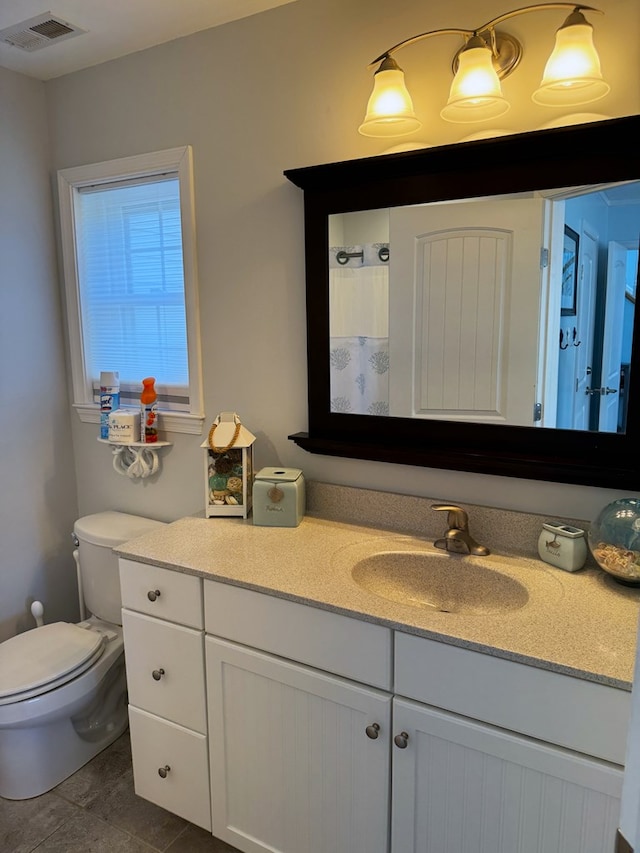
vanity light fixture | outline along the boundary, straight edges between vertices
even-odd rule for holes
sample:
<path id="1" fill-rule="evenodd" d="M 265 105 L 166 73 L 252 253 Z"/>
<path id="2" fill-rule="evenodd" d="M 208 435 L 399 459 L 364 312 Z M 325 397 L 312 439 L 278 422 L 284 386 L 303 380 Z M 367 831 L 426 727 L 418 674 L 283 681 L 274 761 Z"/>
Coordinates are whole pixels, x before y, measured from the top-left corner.
<path id="1" fill-rule="evenodd" d="M 379 65 L 374 75 L 374 89 L 369 99 L 365 119 L 358 129 L 362 135 L 374 137 L 398 137 L 417 131 L 422 125 L 415 113 L 411 97 L 404 82 L 404 73 L 392 56 L 399 49 L 437 35 L 461 35 L 465 42 L 455 55 L 452 64 L 454 78 L 447 103 L 440 114 L 443 119 L 453 122 L 473 122 L 499 117 L 510 108 L 502 93 L 500 80 L 508 76 L 519 64 L 523 50 L 521 43 L 513 36 L 496 28 L 504 21 L 528 12 L 555 9 L 572 9 L 571 13 L 557 31 L 555 47 L 546 65 L 541 84 L 532 97 L 535 102 L 543 105 L 563 107 L 592 102 L 606 95 L 611 87 L 603 79 L 598 55 L 593 44 L 592 25 L 584 18 L 583 10 L 602 13 L 593 7 L 560 2 L 532 5 L 505 13 L 475 29 L 439 29 L 413 36 L 393 46 L 370 63 L 369 68 Z"/>

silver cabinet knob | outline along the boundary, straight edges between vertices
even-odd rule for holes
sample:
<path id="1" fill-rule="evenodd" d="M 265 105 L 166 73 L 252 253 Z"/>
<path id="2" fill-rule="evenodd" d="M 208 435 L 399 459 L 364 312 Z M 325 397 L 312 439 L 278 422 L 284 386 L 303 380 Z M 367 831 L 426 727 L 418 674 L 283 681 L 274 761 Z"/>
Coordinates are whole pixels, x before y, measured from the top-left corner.
<path id="1" fill-rule="evenodd" d="M 408 744 L 409 736 L 407 732 L 402 732 L 394 737 L 394 742 L 397 747 L 401 749 L 407 748 Z"/>
<path id="2" fill-rule="evenodd" d="M 166 778 L 170 770 L 171 769 L 169 765 L 165 765 L 165 766 L 158 769 L 158 773 L 161 778 Z"/>
<path id="3" fill-rule="evenodd" d="M 160 591 L 156 589 L 157 590 L 149 590 L 147 594 L 148 599 L 153 602 L 162 595 Z"/>
<path id="4" fill-rule="evenodd" d="M 152 671 L 152 676 L 154 680 L 159 681 L 165 675 L 165 671 L 162 667 L 158 669 Z"/>
<path id="5" fill-rule="evenodd" d="M 366 727 L 365 731 L 368 738 L 373 739 L 377 739 L 379 735 L 380 729 L 380 724 L 375 723 Z"/>

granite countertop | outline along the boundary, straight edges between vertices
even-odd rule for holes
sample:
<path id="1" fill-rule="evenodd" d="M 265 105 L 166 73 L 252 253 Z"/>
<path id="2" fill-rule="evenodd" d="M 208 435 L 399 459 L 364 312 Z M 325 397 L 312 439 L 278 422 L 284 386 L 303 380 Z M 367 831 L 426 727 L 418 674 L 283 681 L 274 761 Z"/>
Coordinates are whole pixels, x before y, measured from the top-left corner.
<path id="1" fill-rule="evenodd" d="M 587 568 L 574 573 L 564 572 L 537 559 L 494 554 L 487 558 L 448 555 L 433 548 L 431 539 L 306 516 L 298 528 L 255 527 L 249 519 L 186 517 L 113 549 L 122 557 L 255 590 L 351 616 L 405 632 L 626 690 L 631 690 L 640 602 L 640 589 L 621 586 L 599 569 Z M 389 600 L 359 586 L 350 573 L 355 562 L 378 551 L 429 551 L 450 562 L 450 572 L 465 571 L 467 562 L 477 560 L 527 586 L 529 599 L 524 607 L 480 613 L 444 612 Z"/>

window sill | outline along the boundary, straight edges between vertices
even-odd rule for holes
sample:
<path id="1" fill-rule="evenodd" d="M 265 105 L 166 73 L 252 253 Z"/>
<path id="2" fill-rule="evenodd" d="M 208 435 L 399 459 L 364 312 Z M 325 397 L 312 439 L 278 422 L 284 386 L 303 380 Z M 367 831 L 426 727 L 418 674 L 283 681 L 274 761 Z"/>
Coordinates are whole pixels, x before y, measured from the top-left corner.
<path id="1" fill-rule="evenodd" d="M 161 432 L 168 433 L 182 433 L 196 435 L 201 435 L 204 422 L 204 416 L 183 412 L 173 412 L 158 410 L 161 421 Z M 73 404 L 73 408 L 77 411 L 81 422 L 100 424 L 100 411 L 98 406 L 94 404 Z"/>

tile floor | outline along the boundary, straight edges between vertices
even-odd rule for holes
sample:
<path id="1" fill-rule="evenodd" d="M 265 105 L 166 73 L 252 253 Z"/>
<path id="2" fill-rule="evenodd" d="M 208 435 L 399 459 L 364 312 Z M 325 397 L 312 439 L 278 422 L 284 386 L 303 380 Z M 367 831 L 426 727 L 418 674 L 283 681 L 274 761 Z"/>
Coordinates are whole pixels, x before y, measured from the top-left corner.
<path id="1" fill-rule="evenodd" d="M 30 800 L 12 801 L 0 798 L 0 853 L 141 853 L 239 853 L 236 849 L 213 837 L 205 831 L 134 795 L 129 736 L 127 731 L 108 748 L 52 791 Z"/>

